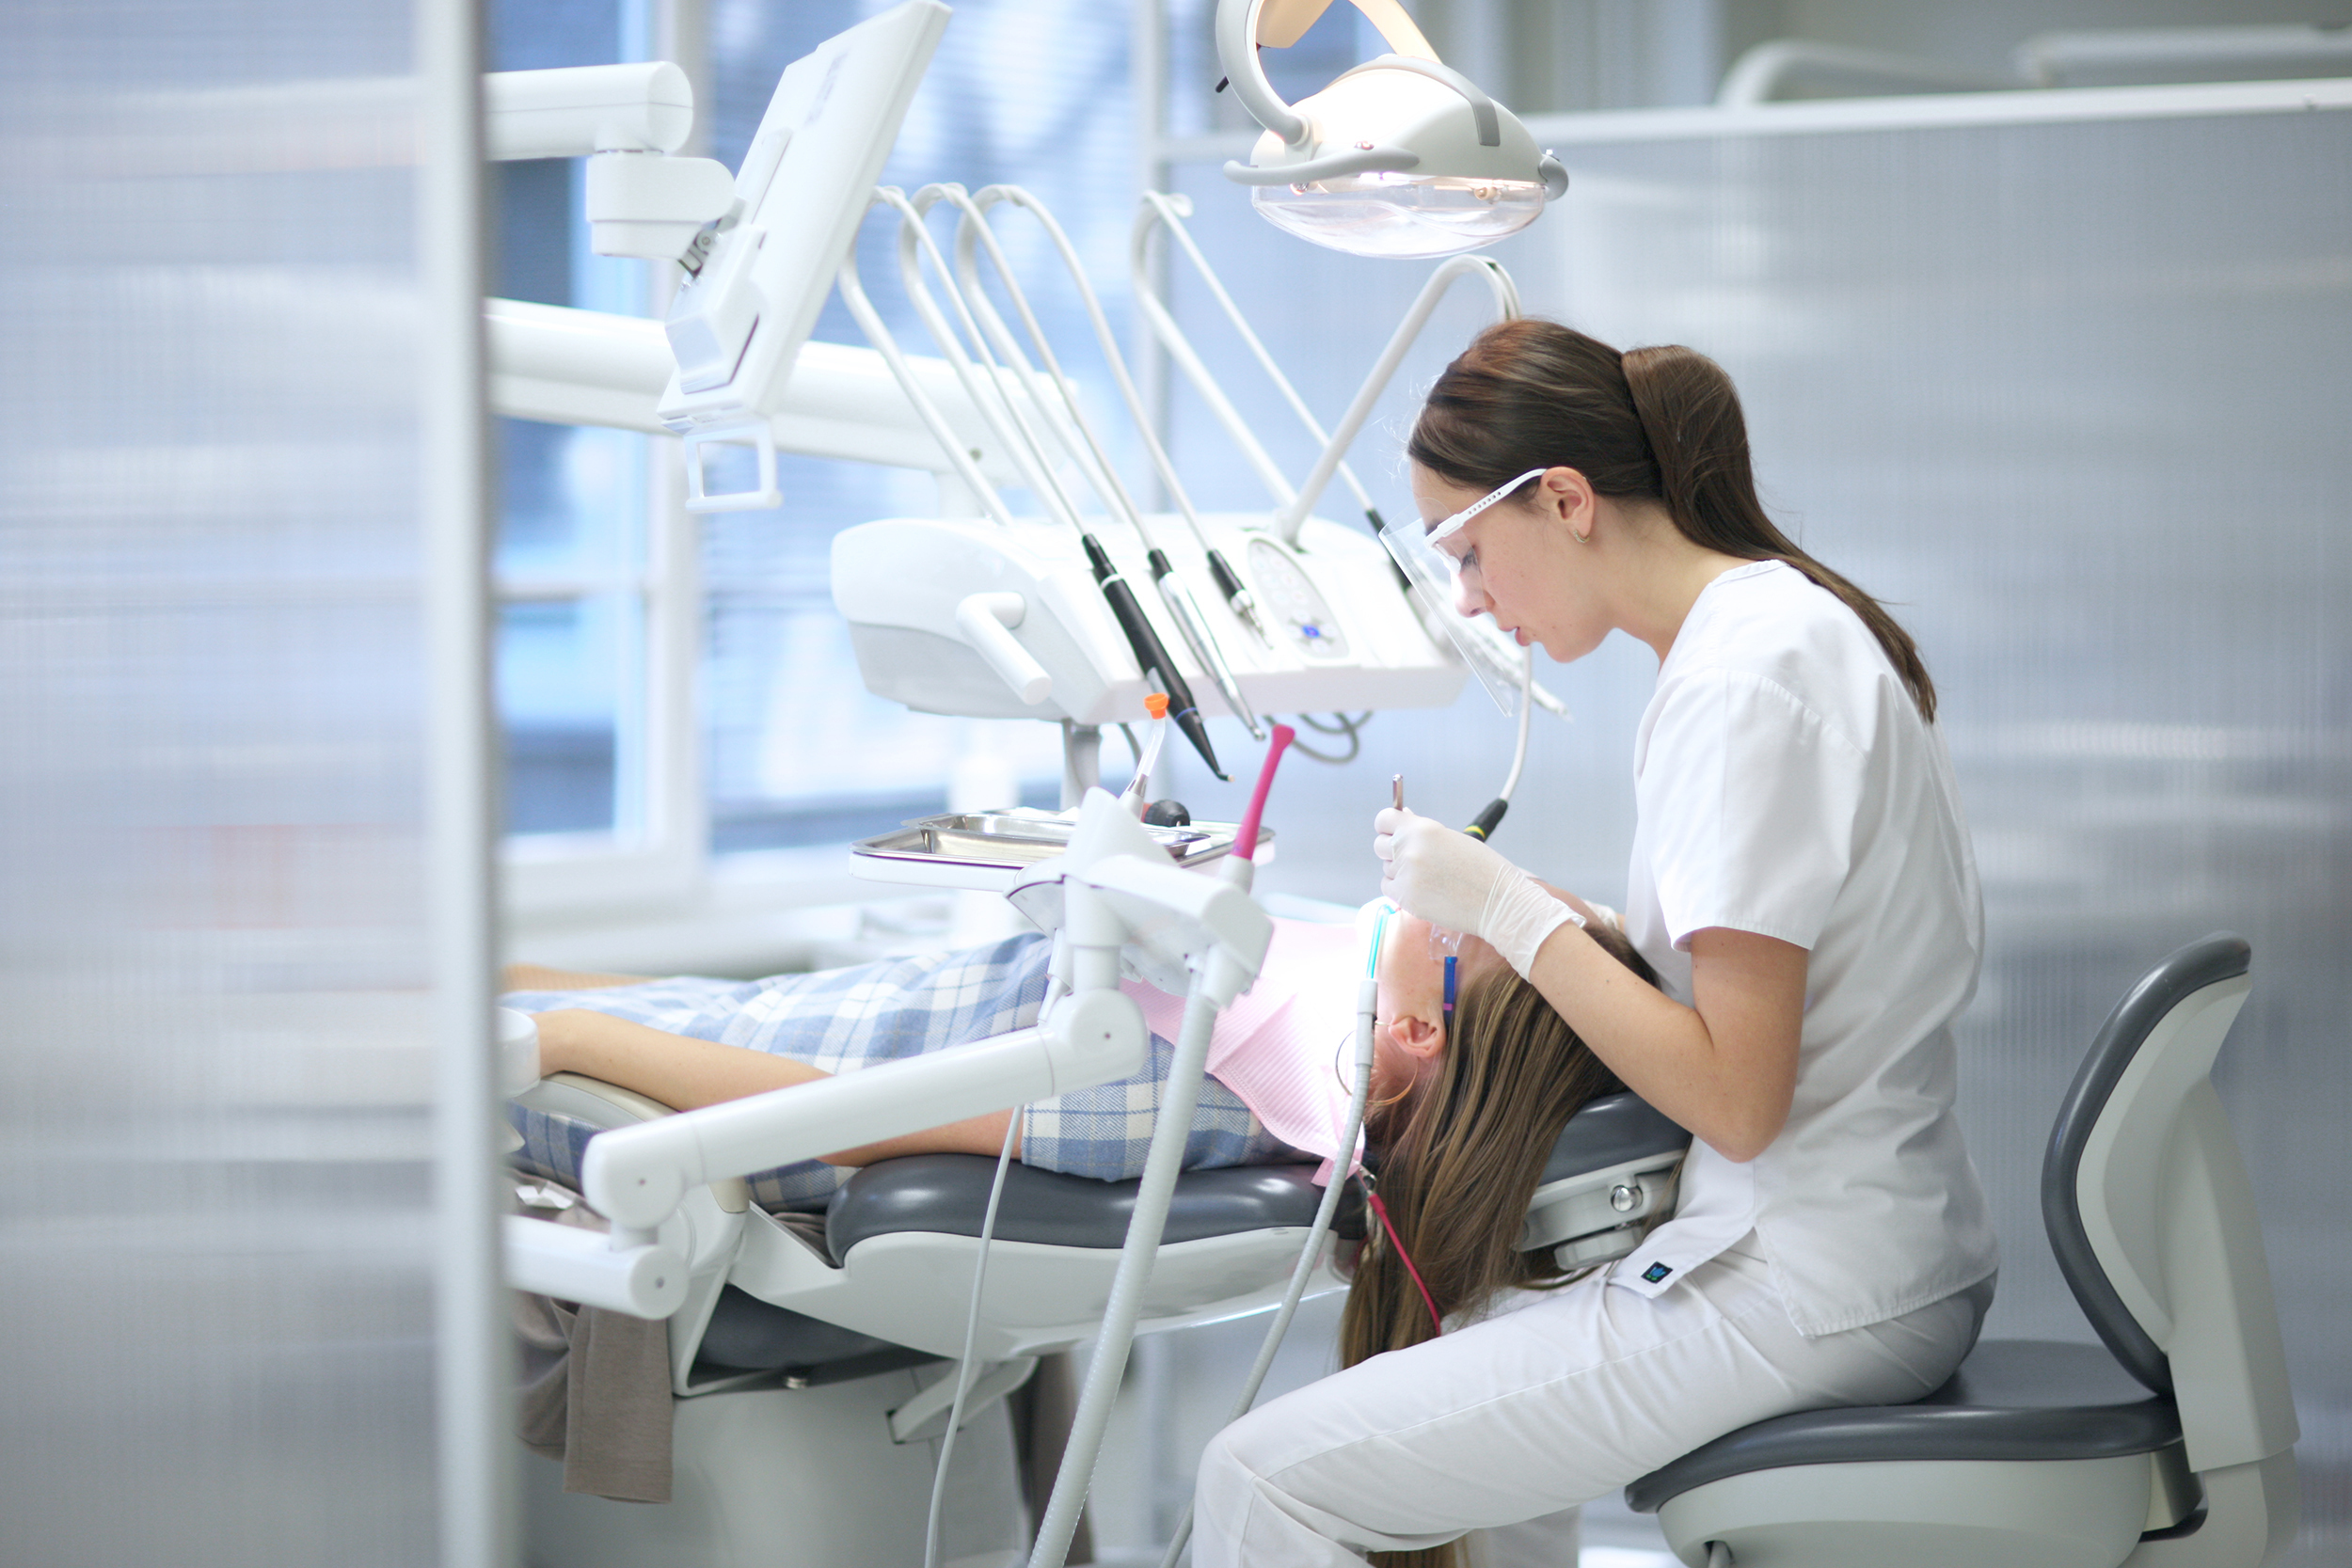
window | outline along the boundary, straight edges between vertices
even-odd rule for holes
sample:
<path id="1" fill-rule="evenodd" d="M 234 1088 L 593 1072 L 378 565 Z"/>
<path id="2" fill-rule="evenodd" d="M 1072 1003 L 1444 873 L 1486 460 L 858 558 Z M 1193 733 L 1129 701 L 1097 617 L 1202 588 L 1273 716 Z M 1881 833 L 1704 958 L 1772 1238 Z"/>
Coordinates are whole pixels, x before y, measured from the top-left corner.
<path id="1" fill-rule="evenodd" d="M 688 534 L 674 499 L 677 481 L 670 443 L 626 432 L 500 419 L 496 434 L 501 500 L 494 572 L 497 626 L 496 694 L 503 744 L 509 905 L 518 912 L 630 903 L 677 894 L 693 885 L 703 851 L 698 744 L 693 731 L 694 573 Z M 655 308 L 657 280 L 645 263 L 593 255 L 583 221 L 580 160 L 494 165 L 499 245 L 493 288 L 500 296 L 639 316 Z M 541 69 L 645 57 L 646 16 L 635 5 L 503 0 L 494 8 L 496 69 Z"/>

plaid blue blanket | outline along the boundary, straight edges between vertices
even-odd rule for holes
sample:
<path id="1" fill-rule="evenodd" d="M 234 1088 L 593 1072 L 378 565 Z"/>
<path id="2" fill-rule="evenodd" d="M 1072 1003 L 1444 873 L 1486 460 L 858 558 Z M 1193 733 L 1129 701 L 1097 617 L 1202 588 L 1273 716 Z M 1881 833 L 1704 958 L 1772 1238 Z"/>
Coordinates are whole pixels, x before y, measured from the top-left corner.
<path id="1" fill-rule="evenodd" d="M 836 1074 L 1011 1032 L 1036 1022 L 1045 992 L 1050 942 L 1032 933 L 981 948 L 746 982 L 688 977 L 588 991 L 511 993 L 501 1004 L 531 1013 L 568 1007 L 603 1012 L 673 1033 L 781 1054 Z M 1021 1111 L 1024 1164 L 1105 1180 L 1134 1179 L 1142 1171 L 1173 1055 L 1173 1043 L 1154 1035 L 1150 1066 L 1131 1078 L 1029 1105 Z M 1204 1079 L 1186 1148 L 1185 1168 L 1276 1163 L 1301 1157 L 1269 1133 L 1238 1097 L 1214 1079 Z M 510 1116 L 525 1145 L 514 1160 L 527 1169 L 575 1187 L 591 1127 L 570 1118 L 510 1105 Z M 769 1211 L 821 1207 L 853 1172 L 807 1160 L 750 1177 L 753 1200 Z"/>

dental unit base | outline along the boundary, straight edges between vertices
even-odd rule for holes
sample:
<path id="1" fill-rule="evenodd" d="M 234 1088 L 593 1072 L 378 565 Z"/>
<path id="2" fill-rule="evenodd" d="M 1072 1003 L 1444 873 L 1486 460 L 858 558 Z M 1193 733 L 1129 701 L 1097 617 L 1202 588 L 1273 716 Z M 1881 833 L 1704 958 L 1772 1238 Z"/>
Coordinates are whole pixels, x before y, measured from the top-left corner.
<path id="1" fill-rule="evenodd" d="M 944 1403 L 900 1442 L 893 1423 L 954 1377 L 992 1160 L 975 1155 L 928 1155 L 882 1163 L 859 1172 L 830 1205 L 819 1240 L 742 1202 L 739 1182 L 697 1189 L 664 1227 L 693 1258 L 689 1306 L 670 1321 L 675 1411 L 673 1503 L 657 1508 L 563 1493 L 560 1465 L 525 1456 L 525 1497 L 534 1560 L 574 1568 L 858 1568 L 919 1559 L 919 1531 Z M 1039 1356 L 1080 1343 L 1096 1334 L 1137 1186 L 1014 1166 L 1009 1169 L 974 1354 L 979 1365 L 952 1472 L 946 1560 L 1026 1547 L 1013 1434 L 1004 1405 Z M 1156 1333 L 1263 1313 L 1277 1305 L 1321 1194 L 1307 1165 L 1203 1169 L 1180 1176 L 1137 1329 Z M 1628 1157 L 1670 1169 L 1689 1137 L 1627 1095 L 1594 1102 L 1568 1124 L 1546 1170 L 1552 1197 L 1566 1197 L 1580 1165 L 1585 1197 L 1604 1206 Z M 640 1098 L 568 1076 L 541 1084 L 525 1101 L 626 1127 L 660 1112 Z M 1325 1248 L 1306 1289 L 1314 1297 L 1345 1289 Z M 1619 1234 L 1603 1244 L 1621 1256 L 1634 1242 Z M 1650 1146 L 1629 1157 L 1629 1135 Z"/>

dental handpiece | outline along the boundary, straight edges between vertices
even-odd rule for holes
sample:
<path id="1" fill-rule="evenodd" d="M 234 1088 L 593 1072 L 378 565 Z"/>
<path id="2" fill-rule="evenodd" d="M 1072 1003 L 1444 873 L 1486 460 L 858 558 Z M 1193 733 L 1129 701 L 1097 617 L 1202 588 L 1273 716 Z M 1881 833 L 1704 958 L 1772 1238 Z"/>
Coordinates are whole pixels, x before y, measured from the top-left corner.
<path id="1" fill-rule="evenodd" d="M 1170 716 L 1219 780 L 1229 778 L 1218 763 L 1190 689 L 1145 616 L 1130 587 L 1093 534 L 1081 533 L 1081 542 L 1094 575 L 1141 668 L 1157 673 L 1169 701 Z"/>
<path id="2" fill-rule="evenodd" d="M 1254 739 L 1264 739 L 1263 726 L 1241 692 L 1236 681 L 1186 584 L 1174 569 L 1165 551 L 1154 547 L 1146 555 L 1158 589 L 1184 640 L 1236 717 L 1240 718 Z"/>
<path id="3" fill-rule="evenodd" d="M 1233 612 L 1263 645 L 1271 649 L 1275 644 L 1263 621 L 1254 596 L 1218 549 L 1209 546 L 1205 552 L 1208 566 L 1219 591 Z"/>

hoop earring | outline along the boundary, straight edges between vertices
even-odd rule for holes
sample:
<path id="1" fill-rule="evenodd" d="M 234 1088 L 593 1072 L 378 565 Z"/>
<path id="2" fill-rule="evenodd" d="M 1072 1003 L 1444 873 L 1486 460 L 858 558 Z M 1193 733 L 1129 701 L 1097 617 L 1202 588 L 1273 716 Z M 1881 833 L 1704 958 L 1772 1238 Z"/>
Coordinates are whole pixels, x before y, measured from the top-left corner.
<path id="1" fill-rule="evenodd" d="M 1353 1096 L 1353 1085 L 1339 1060 L 1339 1053 L 1352 1043 L 1352 1037 L 1343 1039 L 1339 1047 L 1335 1049 L 1332 1066 L 1334 1076 L 1343 1092 Z M 1413 1091 L 1409 1083 L 1406 1087 L 1384 1100 L 1367 1101 L 1366 1115 L 1391 1107 L 1404 1101 Z"/>
<path id="2" fill-rule="evenodd" d="M 1579 534 L 1571 530 L 1571 536 L 1581 545 L 1589 545 L 1592 535 L 1590 530 Z"/>

